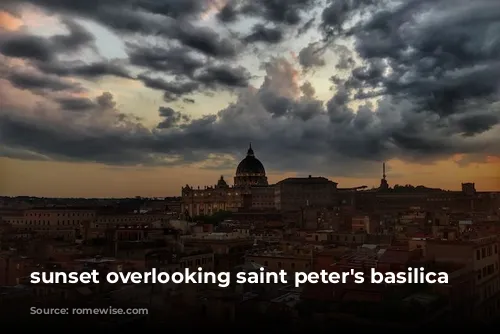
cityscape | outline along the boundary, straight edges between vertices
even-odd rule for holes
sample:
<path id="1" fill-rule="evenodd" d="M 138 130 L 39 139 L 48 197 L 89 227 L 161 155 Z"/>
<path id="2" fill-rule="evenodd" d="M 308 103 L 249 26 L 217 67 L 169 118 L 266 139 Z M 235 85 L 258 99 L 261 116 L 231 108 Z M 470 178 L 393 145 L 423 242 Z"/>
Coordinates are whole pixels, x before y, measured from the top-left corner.
<path id="1" fill-rule="evenodd" d="M 464 330 L 469 325 L 473 331 L 500 326 L 500 4 L 498 0 L 70 0 L 0 0 L 0 323 L 3 329 L 101 330 L 156 330 L 166 332 L 267 330 L 303 333 L 307 332 Z"/>
<path id="2" fill-rule="evenodd" d="M 250 144 L 245 157 L 238 164 L 231 187 L 222 176 L 214 186 L 186 185 L 179 190 L 180 197 L 115 199 L 59 199 L 24 197 L 1 197 L 0 271 L 1 301 L 6 314 L 18 315 L 32 305 L 68 305 L 91 308 L 107 306 L 148 310 L 145 314 L 127 315 L 95 315 L 85 321 L 112 328 L 119 328 L 148 323 L 167 328 L 190 328 L 189 319 L 196 317 L 206 326 L 231 326 L 250 327 L 255 324 L 288 328 L 339 328 L 363 325 L 369 328 L 401 328 L 457 324 L 457 317 L 465 324 L 473 321 L 488 324 L 500 314 L 500 273 L 499 268 L 500 192 L 482 192 L 475 189 L 474 183 L 463 183 L 461 192 L 422 187 L 392 187 L 383 163 L 379 188 L 369 189 L 365 186 L 342 188 L 335 182 L 323 177 L 288 178 L 273 184 L 268 183 L 264 166 Z M 235 273 L 284 270 L 288 273 L 316 271 L 339 272 L 359 271 L 400 272 L 413 267 L 449 274 L 449 284 L 307 284 L 296 287 L 292 284 L 232 284 L 227 287 L 195 284 L 29 284 L 30 273 L 37 271 L 116 271 L 131 272 L 155 269 L 171 273 L 185 269 Z M 58 322 L 79 320 L 58 317 Z"/>

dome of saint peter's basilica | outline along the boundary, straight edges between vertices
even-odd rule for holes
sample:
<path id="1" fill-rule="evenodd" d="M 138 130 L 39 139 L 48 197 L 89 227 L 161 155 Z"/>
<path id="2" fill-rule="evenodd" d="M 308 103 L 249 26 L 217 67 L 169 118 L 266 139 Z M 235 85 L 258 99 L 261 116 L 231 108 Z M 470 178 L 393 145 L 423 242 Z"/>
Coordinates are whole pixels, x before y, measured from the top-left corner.
<path id="1" fill-rule="evenodd" d="M 247 156 L 239 163 L 236 170 L 236 174 L 234 178 L 234 186 L 242 186 L 261 185 L 263 186 L 268 185 L 265 169 L 262 163 L 256 158 L 253 150 L 251 145 L 251 143 L 247 152 Z"/>

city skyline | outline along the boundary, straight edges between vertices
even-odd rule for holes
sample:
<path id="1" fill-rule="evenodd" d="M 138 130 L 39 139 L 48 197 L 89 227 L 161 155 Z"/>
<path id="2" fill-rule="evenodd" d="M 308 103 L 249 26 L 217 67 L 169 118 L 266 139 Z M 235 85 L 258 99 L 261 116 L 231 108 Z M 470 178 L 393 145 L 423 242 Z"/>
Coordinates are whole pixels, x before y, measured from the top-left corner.
<path id="1" fill-rule="evenodd" d="M 195 186 L 214 185 L 222 174 L 231 183 L 237 165 L 251 141 L 271 183 L 293 176 L 323 176 L 339 183 L 339 187 L 378 186 L 382 173 L 382 162 L 386 162 L 389 185 L 410 184 L 458 191 L 462 182 L 475 182 L 478 191 L 500 191 L 499 66 L 500 47 L 493 19 L 483 19 L 494 7 L 490 1 L 368 1 L 350 2 L 350 6 L 299 0 L 283 1 L 283 8 L 269 6 L 265 1 L 186 0 L 189 5 L 180 7 L 177 1 L 164 1 L 163 7 L 152 1 L 136 1 L 136 8 L 112 0 L 95 3 L 8 0 L 1 3 L 0 8 L 0 195 L 27 195 L 53 197 L 151 197 L 178 196 L 185 183 Z"/>

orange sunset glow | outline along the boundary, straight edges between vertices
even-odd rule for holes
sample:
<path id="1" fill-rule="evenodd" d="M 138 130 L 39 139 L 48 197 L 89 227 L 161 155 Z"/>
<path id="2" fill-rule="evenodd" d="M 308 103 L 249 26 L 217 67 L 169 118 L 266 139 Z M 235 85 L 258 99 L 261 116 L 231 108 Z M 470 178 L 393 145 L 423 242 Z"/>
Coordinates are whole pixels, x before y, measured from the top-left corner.
<path id="1" fill-rule="evenodd" d="M 0 10 L 0 93 L 3 140 L 0 149 L 0 194 L 73 197 L 146 196 L 177 196 L 184 185 L 204 186 L 214 184 L 221 175 L 232 181 L 237 163 L 244 157 L 249 142 L 253 143 L 256 154 L 266 167 L 270 182 L 277 182 L 286 177 L 310 175 L 324 176 L 339 183 L 339 187 L 379 186 L 382 162 L 388 165 L 387 177 L 390 185 L 409 184 L 448 189 L 460 189 L 461 183 L 474 181 L 478 190 L 500 191 L 499 113 L 497 104 L 489 105 L 483 95 L 457 85 L 456 94 L 468 92 L 467 96 L 452 101 L 453 96 L 430 84 L 419 86 L 424 79 L 415 78 L 424 67 L 414 67 L 362 36 L 352 35 L 328 22 L 318 25 L 321 17 L 311 8 L 296 18 L 284 18 L 276 13 L 254 10 L 230 15 L 229 1 L 205 1 L 197 12 L 164 18 L 145 9 L 126 18 L 130 21 L 126 27 L 104 20 L 96 13 L 75 11 L 70 7 L 45 7 L 41 4 L 21 2 L 16 11 Z M 482 80 L 497 89 L 500 76 Z M 274 27 L 263 26 L 261 20 L 278 20 Z M 454 69 L 465 75 L 477 67 Z M 425 23 L 431 31 L 435 24 L 427 17 Z M 407 39 L 407 50 L 418 50 Z M 320 29 L 331 24 L 330 35 Z M 482 58 L 477 60 L 479 66 L 489 66 Z M 362 25 L 354 17 L 350 25 Z M 412 85 L 401 82 L 412 79 Z M 421 40 L 433 41 L 426 35 Z M 416 52 L 412 56 L 424 58 Z"/>

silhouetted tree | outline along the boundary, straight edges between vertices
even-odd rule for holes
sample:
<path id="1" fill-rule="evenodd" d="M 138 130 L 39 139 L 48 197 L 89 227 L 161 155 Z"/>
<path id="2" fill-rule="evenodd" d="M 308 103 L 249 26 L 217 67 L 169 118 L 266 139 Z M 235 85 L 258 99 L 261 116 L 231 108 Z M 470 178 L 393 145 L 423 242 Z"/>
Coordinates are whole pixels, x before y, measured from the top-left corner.
<path id="1" fill-rule="evenodd" d="M 201 215 L 193 217 L 193 221 L 196 222 L 203 222 L 201 223 L 216 225 L 223 221 L 231 217 L 231 212 L 229 211 L 220 210 L 210 215 Z"/>

